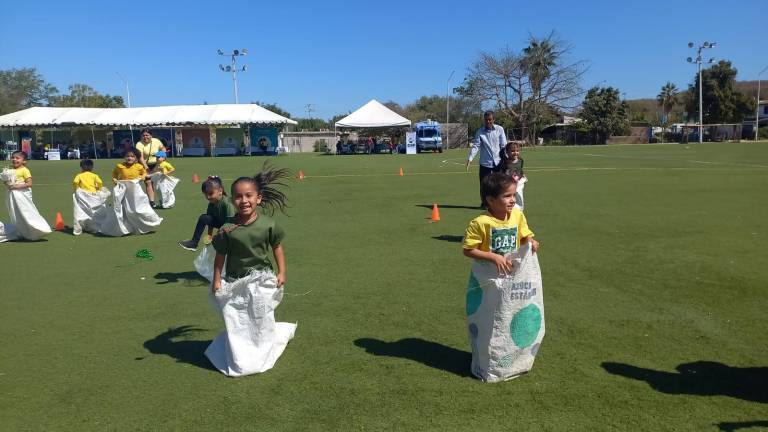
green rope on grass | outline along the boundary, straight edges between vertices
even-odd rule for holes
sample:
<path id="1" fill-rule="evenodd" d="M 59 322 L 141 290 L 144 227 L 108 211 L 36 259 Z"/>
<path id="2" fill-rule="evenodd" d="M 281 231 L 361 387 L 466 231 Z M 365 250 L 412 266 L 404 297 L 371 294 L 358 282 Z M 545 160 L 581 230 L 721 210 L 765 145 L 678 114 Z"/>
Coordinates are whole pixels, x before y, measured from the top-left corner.
<path id="1" fill-rule="evenodd" d="M 137 251 L 135 256 L 138 258 L 143 259 L 149 261 L 153 260 L 154 257 L 149 249 L 142 249 L 138 251 Z"/>

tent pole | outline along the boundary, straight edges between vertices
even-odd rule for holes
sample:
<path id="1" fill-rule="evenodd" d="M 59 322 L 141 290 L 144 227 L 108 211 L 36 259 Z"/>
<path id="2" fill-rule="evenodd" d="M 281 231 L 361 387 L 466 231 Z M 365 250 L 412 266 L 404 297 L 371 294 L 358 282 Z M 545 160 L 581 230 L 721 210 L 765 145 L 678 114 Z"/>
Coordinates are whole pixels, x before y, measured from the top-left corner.
<path id="1" fill-rule="evenodd" d="M 97 159 L 98 159 L 97 149 L 96 145 L 94 129 L 93 126 L 91 126 L 92 138 L 93 147 L 94 151 L 94 158 Z"/>

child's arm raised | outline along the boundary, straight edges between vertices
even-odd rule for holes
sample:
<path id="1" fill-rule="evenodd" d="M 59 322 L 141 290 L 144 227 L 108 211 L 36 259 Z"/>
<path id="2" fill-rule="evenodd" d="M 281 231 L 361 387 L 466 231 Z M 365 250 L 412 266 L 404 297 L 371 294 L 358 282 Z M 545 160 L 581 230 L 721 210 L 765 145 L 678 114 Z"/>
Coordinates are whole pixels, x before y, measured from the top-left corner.
<path id="1" fill-rule="evenodd" d="M 513 264 L 503 256 L 490 252 L 483 251 L 479 249 L 463 249 L 463 254 L 466 256 L 471 258 L 485 260 L 493 262 L 496 266 L 499 274 L 507 274 L 511 272 L 513 268 Z"/>
<path id="2" fill-rule="evenodd" d="M 285 264 L 284 251 L 281 243 L 273 246 L 273 252 L 276 263 L 278 268 L 277 279 L 277 286 L 282 287 L 286 280 L 286 268 Z"/>
<path id="3" fill-rule="evenodd" d="M 214 261 L 214 269 L 212 285 L 212 292 L 215 294 L 221 287 L 221 274 L 223 267 L 225 259 L 225 255 L 218 254 L 217 252 Z"/>

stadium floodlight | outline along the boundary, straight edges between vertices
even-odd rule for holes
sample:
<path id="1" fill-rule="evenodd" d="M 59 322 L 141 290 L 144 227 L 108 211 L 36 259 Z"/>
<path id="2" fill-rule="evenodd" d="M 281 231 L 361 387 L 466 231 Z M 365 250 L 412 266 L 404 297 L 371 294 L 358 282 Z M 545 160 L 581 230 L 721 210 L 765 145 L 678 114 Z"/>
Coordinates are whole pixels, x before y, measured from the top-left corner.
<path id="1" fill-rule="evenodd" d="M 235 99 L 235 103 L 238 104 L 239 103 L 237 82 L 237 71 L 244 72 L 247 70 L 247 65 L 242 66 L 242 68 L 238 68 L 236 59 L 237 57 L 247 55 L 247 49 L 238 50 L 238 49 L 233 50 L 231 53 L 227 53 L 220 49 L 218 49 L 216 54 L 223 56 L 231 56 L 231 64 L 225 67 L 220 64 L 219 67 L 223 72 L 232 73 L 233 79 L 233 88 Z"/>
<path id="2" fill-rule="evenodd" d="M 702 87 L 703 83 L 702 76 L 702 65 L 703 61 L 702 54 L 702 50 L 712 48 L 717 44 L 717 43 L 705 41 L 702 45 L 697 48 L 697 56 L 694 60 L 691 56 L 686 59 L 688 63 L 696 63 L 698 67 L 699 87 L 699 143 L 703 142 L 703 94 Z M 692 48 L 695 46 L 693 42 L 689 42 L 687 47 Z M 715 59 L 711 57 L 707 63 L 714 63 Z"/>

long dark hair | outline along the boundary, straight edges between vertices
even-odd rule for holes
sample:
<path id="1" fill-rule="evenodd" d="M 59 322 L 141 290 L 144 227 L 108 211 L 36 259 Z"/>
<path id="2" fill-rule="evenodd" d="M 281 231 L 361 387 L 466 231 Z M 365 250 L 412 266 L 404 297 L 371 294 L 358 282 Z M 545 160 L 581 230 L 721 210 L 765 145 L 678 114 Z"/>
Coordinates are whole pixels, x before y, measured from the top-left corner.
<path id="1" fill-rule="evenodd" d="M 290 171 L 286 168 L 276 168 L 268 162 L 264 162 L 261 172 L 252 177 L 239 177 L 231 184 L 231 192 L 233 197 L 236 184 L 243 182 L 250 182 L 256 189 L 262 198 L 260 205 L 268 214 L 273 215 L 275 210 L 279 210 L 286 215 L 287 202 L 287 198 L 284 192 L 276 187 L 288 187 L 286 182 L 290 177 Z"/>

